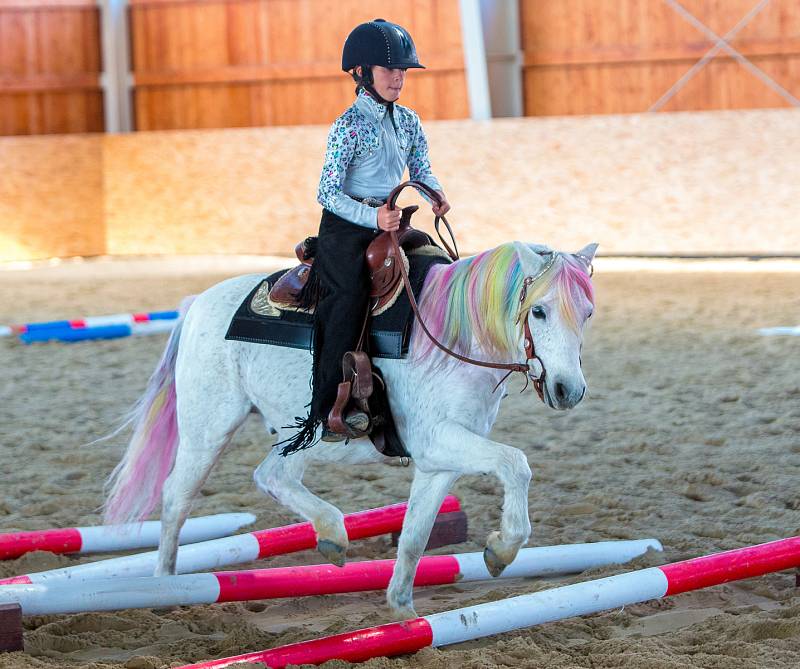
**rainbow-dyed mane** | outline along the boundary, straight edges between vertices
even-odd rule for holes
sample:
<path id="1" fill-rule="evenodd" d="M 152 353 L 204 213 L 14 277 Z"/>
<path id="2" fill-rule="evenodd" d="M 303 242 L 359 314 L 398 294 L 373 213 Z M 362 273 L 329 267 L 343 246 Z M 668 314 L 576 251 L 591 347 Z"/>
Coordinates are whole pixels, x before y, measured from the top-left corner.
<path id="1" fill-rule="evenodd" d="M 576 333 L 580 325 L 576 307 L 580 293 L 594 303 L 593 288 L 584 264 L 571 254 L 555 253 L 554 261 L 527 290 L 525 300 L 519 302 L 526 271 L 515 243 L 507 243 L 466 259 L 432 268 L 426 279 L 419 306 L 423 318 L 431 333 L 444 345 L 464 355 L 469 354 L 474 343 L 485 353 L 506 359 L 518 349 L 522 337 L 523 319 L 534 303 L 552 290 L 556 291 L 558 307 L 565 322 Z M 426 336 L 414 337 L 412 358 L 420 362 L 441 351 Z M 445 359 L 436 359 L 437 364 Z"/>

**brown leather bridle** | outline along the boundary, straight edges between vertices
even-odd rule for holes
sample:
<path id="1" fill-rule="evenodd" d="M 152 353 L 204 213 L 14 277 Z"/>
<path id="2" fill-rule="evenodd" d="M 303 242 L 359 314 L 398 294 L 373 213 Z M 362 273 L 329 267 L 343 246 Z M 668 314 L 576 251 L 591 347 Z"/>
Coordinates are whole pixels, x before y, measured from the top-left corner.
<path id="1" fill-rule="evenodd" d="M 523 330 L 524 338 L 524 349 L 526 357 L 526 365 L 528 369 L 526 372 L 526 388 L 527 386 L 527 379 L 530 379 L 536 392 L 539 397 L 540 401 L 544 402 L 544 386 L 546 375 L 546 370 L 543 361 L 536 355 L 534 340 L 530 328 L 527 313 L 524 318 Z M 527 296 L 527 286 L 533 284 L 537 277 L 529 277 L 524 278 L 519 300 L 520 304 L 524 302 Z M 537 378 L 531 374 L 529 361 L 537 359 L 541 367 L 541 372 Z M 551 261 L 538 276 L 541 276 L 550 266 L 555 256 L 553 255 Z"/>
<path id="2" fill-rule="evenodd" d="M 526 363 L 497 363 L 478 360 L 459 354 L 438 341 L 428 329 L 422 318 L 418 308 L 404 262 L 398 262 L 406 292 L 414 314 L 421 327 L 432 343 L 448 355 L 460 361 L 480 367 L 503 370 L 508 370 L 506 375 L 498 382 L 493 392 L 513 373 L 517 372 L 525 374 L 527 388 L 527 378 L 531 380 L 540 400 L 544 402 L 544 386 L 546 372 L 543 361 L 536 354 L 534 342 L 526 314 L 523 327 Z M 387 202 L 389 209 L 395 209 L 397 199 L 401 191 L 409 186 L 414 188 L 434 201 L 437 205 L 441 205 L 442 201 L 438 193 L 424 183 L 417 181 L 407 181 L 397 186 L 388 197 Z M 450 257 L 455 261 L 459 259 L 457 249 L 451 228 L 445 217 L 437 215 L 435 219 L 435 228 Z M 527 296 L 527 289 L 551 267 L 555 259 L 555 253 L 545 267 L 538 275 L 525 277 L 520 294 L 519 303 L 524 302 Z M 445 242 L 439 230 L 440 219 L 445 224 L 452 240 L 455 251 Z M 394 251 L 399 259 L 401 255 L 396 232 L 391 230 L 389 233 Z M 542 370 L 538 377 L 532 376 L 530 362 L 537 359 Z"/>

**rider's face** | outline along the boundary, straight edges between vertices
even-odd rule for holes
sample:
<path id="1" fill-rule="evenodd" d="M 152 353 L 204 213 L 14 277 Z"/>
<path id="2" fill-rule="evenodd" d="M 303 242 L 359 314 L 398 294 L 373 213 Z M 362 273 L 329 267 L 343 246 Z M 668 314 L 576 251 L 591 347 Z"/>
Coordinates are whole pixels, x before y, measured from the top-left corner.
<path id="1" fill-rule="evenodd" d="M 373 84 L 375 90 L 381 97 L 390 102 L 396 101 L 399 97 L 403 86 L 406 73 L 406 69 L 392 68 L 387 68 L 380 66 L 373 66 L 372 70 L 374 83 Z"/>

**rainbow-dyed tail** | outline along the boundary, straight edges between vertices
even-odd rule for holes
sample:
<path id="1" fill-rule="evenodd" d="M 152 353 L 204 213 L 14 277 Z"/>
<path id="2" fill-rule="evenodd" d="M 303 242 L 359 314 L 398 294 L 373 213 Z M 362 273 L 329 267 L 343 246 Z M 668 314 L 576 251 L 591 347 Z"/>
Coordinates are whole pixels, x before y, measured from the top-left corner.
<path id="1" fill-rule="evenodd" d="M 134 428 L 132 438 L 123 458 L 113 471 L 107 482 L 108 494 L 105 505 L 105 521 L 110 524 L 138 522 L 146 518 L 158 505 L 164 484 L 173 466 L 179 441 L 176 411 L 175 369 L 180 337 L 186 311 L 192 300 L 187 298 L 181 306 L 181 315 L 172 332 L 159 364 L 149 380 L 146 389 L 117 432 L 130 425 Z"/>

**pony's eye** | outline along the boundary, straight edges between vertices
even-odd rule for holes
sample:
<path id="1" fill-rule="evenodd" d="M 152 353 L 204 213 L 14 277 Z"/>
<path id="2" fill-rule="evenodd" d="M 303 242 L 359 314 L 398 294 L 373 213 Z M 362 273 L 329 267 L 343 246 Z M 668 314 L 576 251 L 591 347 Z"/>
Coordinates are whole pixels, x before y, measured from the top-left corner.
<path id="1" fill-rule="evenodd" d="M 546 314 L 544 308 L 540 306 L 534 306 L 531 311 L 534 318 L 539 319 L 546 319 Z"/>

